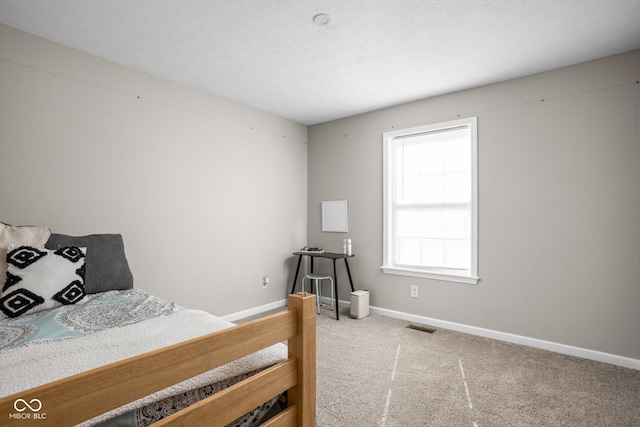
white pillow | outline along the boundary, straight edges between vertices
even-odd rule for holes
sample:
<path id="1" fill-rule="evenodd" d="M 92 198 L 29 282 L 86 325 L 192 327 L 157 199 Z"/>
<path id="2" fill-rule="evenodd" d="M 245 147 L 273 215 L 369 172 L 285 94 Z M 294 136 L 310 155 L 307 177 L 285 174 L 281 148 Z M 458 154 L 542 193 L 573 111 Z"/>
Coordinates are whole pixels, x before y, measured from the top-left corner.
<path id="1" fill-rule="evenodd" d="M 7 251 L 11 247 L 24 246 L 43 247 L 51 235 L 51 230 L 45 227 L 29 226 L 13 226 L 0 222 L 0 284 L 4 282 L 7 269 L 6 258 Z"/>
<path id="2" fill-rule="evenodd" d="M 9 251 L 6 256 L 7 268 L 7 273 L 0 300 L 0 310 L 5 316 L 14 317 L 66 305 L 86 302 L 87 298 L 84 286 L 86 248 L 68 247 L 52 250 L 27 246 L 21 246 Z"/>

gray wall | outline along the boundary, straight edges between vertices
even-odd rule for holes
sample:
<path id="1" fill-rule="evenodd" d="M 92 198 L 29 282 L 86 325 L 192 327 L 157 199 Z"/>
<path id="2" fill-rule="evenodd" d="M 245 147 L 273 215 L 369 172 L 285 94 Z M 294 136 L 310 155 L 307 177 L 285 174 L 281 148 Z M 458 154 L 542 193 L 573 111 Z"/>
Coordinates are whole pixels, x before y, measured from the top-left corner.
<path id="1" fill-rule="evenodd" d="M 314 126 L 309 129 L 308 243 L 341 252 L 343 237 L 352 238 L 355 257 L 350 263 L 357 288 L 370 289 L 372 306 L 638 359 L 640 355 L 640 87 L 640 51 L 633 52 L 524 78 L 442 96 Z M 382 133 L 388 130 L 437 122 L 478 115 L 479 201 L 479 285 L 470 285 L 382 274 L 382 262 Z M 349 199 L 349 233 L 321 233 L 321 200 Z M 346 271 L 339 269 L 341 299 L 348 299 Z M 410 298 L 410 285 L 419 285 L 419 298 Z M 329 263 L 318 263 L 318 270 L 330 271 Z"/>
<path id="2" fill-rule="evenodd" d="M 109 232 L 122 233 L 137 286 L 183 305 L 223 315 L 283 300 L 292 272 L 291 250 L 302 246 L 306 240 L 307 127 L 300 124 L 174 84 L 0 25 L 0 222 L 49 226 L 55 232 L 77 235 Z M 269 275 L 272 281 L 266 290 L 261 289 L 263 275 Z"/>

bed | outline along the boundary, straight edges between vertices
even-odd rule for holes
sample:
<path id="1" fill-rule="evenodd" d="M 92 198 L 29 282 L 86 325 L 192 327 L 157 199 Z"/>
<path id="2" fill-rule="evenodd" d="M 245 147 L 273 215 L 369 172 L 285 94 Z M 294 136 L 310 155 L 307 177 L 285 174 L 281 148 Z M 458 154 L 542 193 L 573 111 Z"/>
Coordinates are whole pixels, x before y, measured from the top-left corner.
<path id="1" fill-rule="evenodd" d="M 0 382 L 0 425 L 144 426 L 148 425 L 315 426 L 315 296 L 303 293 L 289 295 L 287 310 L 236 326 L 202 311 L 183 308 L 134 287 L 120 235 L 63 236 L 29 227 L 15 227 L 0 223 L 0 254 L 5 261 L 5 283 L 0 301 Z M 61 291 L 46 281 L 52 276 L 69 284 Z M 69 264 L 69 259 L 77 259 L 65 274 L 59 273 L 61 263 Z M 50 274 L 55 259 L 56 274 Z"/>

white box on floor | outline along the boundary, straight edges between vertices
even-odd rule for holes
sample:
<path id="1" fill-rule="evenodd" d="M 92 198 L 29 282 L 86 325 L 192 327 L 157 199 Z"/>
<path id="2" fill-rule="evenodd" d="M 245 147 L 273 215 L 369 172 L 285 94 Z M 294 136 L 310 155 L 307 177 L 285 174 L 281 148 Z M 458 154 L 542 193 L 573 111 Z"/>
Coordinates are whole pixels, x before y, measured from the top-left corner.
<path id="1" fill-rule="evenodd" d="M 360 319 L 369 315 L 369 291 L 365 290 L 359 290 L 351 293 L 350 317 L 356 319 Z"/>

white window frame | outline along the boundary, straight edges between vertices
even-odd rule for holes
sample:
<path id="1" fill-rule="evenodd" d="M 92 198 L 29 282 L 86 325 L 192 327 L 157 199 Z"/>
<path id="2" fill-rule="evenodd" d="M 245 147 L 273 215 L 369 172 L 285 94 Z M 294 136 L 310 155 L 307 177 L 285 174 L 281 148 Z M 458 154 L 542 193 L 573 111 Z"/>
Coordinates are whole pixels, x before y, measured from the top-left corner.
<path id="1" fill-rule="evenodd" d="M 477 148 L 477 117 L 470 117 L 461 119 L 405 129 L 395 130 L 383 133 L 383 201 L 384 205 L 383 214 L 383 264 L 382 269 L 383 273 L 465 283 L 470 284 L 477 284 L 479 278 L 477 273 L 478 261 L 478 235 Z M 470 265 L 468 270 L 453 270 L 442 268 L 416 267 L 409 267 L 394 264 L 392 255 L 393 247 L 393 217 L 394 213 L 393 198 L 392 170 L 393 166 L 392 142 L 395 138 L 423 133 L 442 132 L 440 131 L 467 126 L 471 132 L 471 226 Z"/>

